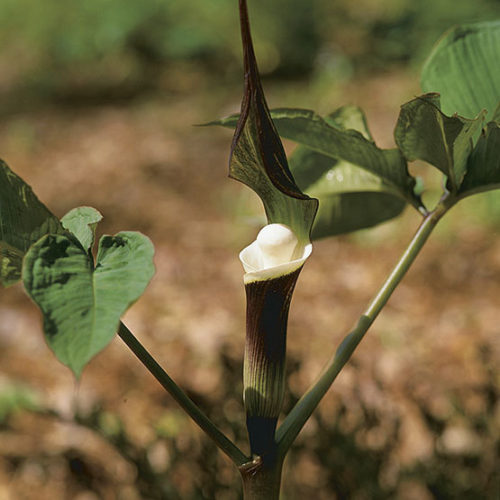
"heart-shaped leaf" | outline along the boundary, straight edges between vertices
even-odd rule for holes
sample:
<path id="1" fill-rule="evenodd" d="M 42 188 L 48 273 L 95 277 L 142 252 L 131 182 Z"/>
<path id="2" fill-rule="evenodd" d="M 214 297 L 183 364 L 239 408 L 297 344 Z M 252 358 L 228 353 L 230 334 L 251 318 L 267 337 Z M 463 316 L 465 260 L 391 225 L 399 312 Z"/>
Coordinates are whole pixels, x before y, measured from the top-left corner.
<path id="1" fill-rule="evenodd" d="M 32 190 L 21 178 L 11 171 L 7 164 L 0 160 L 0 283 L 5 286 L 12 285 L 21 279 L 22 260 L 27 249 L 42 236 L 49 233 L 65 233 L 64 229 L 57 218 L 41 203 Z"/>
<path id="2" fill-rule="evenodd" d="M 95 209 L 91 207 L 84 206 L 75 208 L 69 211 L 61 220 L 62 225 L 78 239 L 84 249 L 88 251 L 92 249 L 94 242 L 96 226 L 103 218 L 101 213 Z"/>
<path id="3" fill-rule="evenodd" d="M 449 115 L 456 113 L 464 117 L 473 118 L 483 109 L 488 110 L 488 120 L 491 120 L 500 100 L 500 21 L 469 24 L 454 27 L 441 38 L 429 56 L 423 68 L 421 78 L 421 85 L 424 92 L 437 92 L 441 94 L 441 108 L 443 112 Z"/>
<path id="4" fill-rule="evenodd" d="M 500 188 L 500 124 L 496 122 L 489 122 L 483 131 L 472 153 L 469 158 L 467 168 L 467 173 L 460 188 L 460 195 L 465 196 L 488 190 Z"/>
<path id="5" fill-rule="evenodd" d="M 48 343 L 60 361 L 72 369 L 76 376 L 80 375 L 85 364 L 111 341 L 116 331 L 120 318 L 130 305 L 141 295 L 153 274 L 153 245 L 147 237 L 137 232 L 123 232 L 113 236 L 104 236 L 100 239 L 95 269 L 90 255 L 75 237 L 63 235 L 47 235 L 34 244 L 25 255 L 23 270 L 23 279 L 26 290 L 43 312 L 45 334 Z"/>
<path id="6" fill-rule="evenodd" d="M 418 159 L 423 160 L 435 166 L 448 177 L 448 187 L 452 192 L 457 192 L 466 172 L 467 162 L 468 157 L 472 150 L 474 137 L 478 135 L 483 123 L 484 111 L 473 120 L 455 116 L 446 116 L 440 109 L 439 94 L 432 93 L 420 96 L 402 106 L 394 134 L 396 142 L 407 159 L 413 161 Z"/>

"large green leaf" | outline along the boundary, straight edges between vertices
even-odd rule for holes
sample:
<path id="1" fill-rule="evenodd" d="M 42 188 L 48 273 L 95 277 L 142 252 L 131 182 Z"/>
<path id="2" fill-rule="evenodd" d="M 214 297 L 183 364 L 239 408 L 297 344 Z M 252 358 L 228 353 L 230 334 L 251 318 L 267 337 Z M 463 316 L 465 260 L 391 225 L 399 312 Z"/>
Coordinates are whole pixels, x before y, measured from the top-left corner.
<path id="1" fill-rule="evenodd" d="M 302 146 L 298 146 L 290 158 L 290 168 L 300 188 L 304 191 L 320 200 L 319 210 L 313 228 L 312 235 L 313 239 L 345 233 L 373 226 L 399 215 L 406 204 L 396 189 L 377 176 L 348 162 L 337 160 Z M 360 108 L 352 106 L 346 106 L 325 117 L 325 121 L 335 126 L 358 130 L 366 139 L 371 139 L 364 114 Z"/>
<path id="2" fill-rule="evenodd" d="M 500 123 L 500 102 L 499 102 L 497 107 L 495 111 L 491 121 L 495 121 L 499 123 Z"/>
<path id="3" fill-rule="evenodd" d="M 364 169 L 378 176 L 388 184 L 392 186 L 399 196 L 417 208 L 421 208 L 421 202 L 414 193 L 415 179 L 409 175 L 405 159 L 398 149 L 379 149 L 373 141 L 365 137 L 357 130 L 341 128 L 321 117 L 313 111 L 293 108 L 280 108 L 271 111 L 271 116 L 280 135 L 335 160 L 342 160 Z M 235 127 L 239 115 L 233 115 L 226 118 L 209 123 L 230 127 Z"/>
<path id="4" fill-rule="evenodd" d="M 0 160 L 0 283 L 5 286 L 11 285 L 18 281 L 21 277 L 22 260 L 27 249 L 42 236 L 49 233 L 65 233 L 59 221 L 39 200 L 28 185 L 8 167 L 6 163 Z"/>
<path id="5" fill-rule="evenodd" d="M 488 190 L 500 188 L 500 124 L 496 122 L 489 122 L 483 131 L 472 153 L 469 158 L 467 168 L 467 173 L 460 188 L 459 194 L 464 196 Z"/>
<path id="6" fill-rule="evenodd" d="M 421 85 L 424 92 L 437 92 L 441 94 L 441 108 L 448 116 L 455 113 L 473 119 L 483 108 L 489 112 L 487 119 L 491 118 L 500 100 L 500 20 L 496 21 L 470 24 L 454 27 L 441 38 L 428 58 L 423 68 L 421 78 Z"/>
<path id="7" fill-rule="evenodd" d="M 26 290 L 43 311 L 44 329 L 47 341 L 59 360 L 70 368 L 78 377 L 87 362 L 110 342 L 116 331 L 121 316 L 132 303 L 141 295 L 153 274 L 153 246 L 148 238 L 137 232 L 123 232 L 113 236 L 104 236 L 100 239 L 95 269 L 91 257 L 75 237 L 63 235 L 47 235 L 31 246 L 24 259 L 23 279 Z"/>
<path id="8" fill-rule="evenodd" d="M 319 210 L 313 227 L 312 238 L 316 239 L 351 232 L 359 229 L 371 227 L 395 217 L 401 213 L 404 209 L 406 202 L 394 193 L 390 186 L 386 186 L 380 178 L 349 163 L 340 161 L 336 162 L 330 158 L 300 146 L 290 160 L 291 169 L 295 174 L 295 166 L 303 166 L 310 162 L 327 167 L 323 175 L 312 184 L 306 187 L 299 184 L 309 194 L 320 200 Z M 294 158 L 298 158 L 296 165 Z"/>
<path id="9" fill-rule="evenodd" d="M 420 159 L 432 164 L 444 173 L 448 178 L 448 186 L 451 191 L 457 192 L 466 172 L 468 157 L 473 147 L 473 139 L 480 131 L 485 113 L 472 120 L 456 116 L 448 117 L 440 109 L 439 94 L 431 93 L 416 98 L 402 106 L 394 134 L 396 142 L 406 158 L 410 161 Z"/>
<path id="10" fill-rule="evenodd" d="M 61 220 L 62 225 L 78 239 L 84 249 L 91 252 L 94 242 L 96 226 L 103 218 L 101 213 L 95 209 L 91 207 L 84 206 L 75 208 L 69 211 Z"/>
<path id="11" fill-rule="evenodd" d="M 232 146 L 230 162 L 230 177 L 244 183 L 256 192 L 263 202 L 269 223 L 283 223 L 289 226 L 301 241 L 309 240 L 312 224 L 317 210 L 318 202 L 301 192 L 295 182 L 289 169 L 286 156 L 281 142 L 270 115 L 261 84 L 251 38 L 246 3 L 240 2 L 240 13 L 244 58 L 245 80 L 244 94 L 239 119 L 234 124 L 236 128 Z"/>

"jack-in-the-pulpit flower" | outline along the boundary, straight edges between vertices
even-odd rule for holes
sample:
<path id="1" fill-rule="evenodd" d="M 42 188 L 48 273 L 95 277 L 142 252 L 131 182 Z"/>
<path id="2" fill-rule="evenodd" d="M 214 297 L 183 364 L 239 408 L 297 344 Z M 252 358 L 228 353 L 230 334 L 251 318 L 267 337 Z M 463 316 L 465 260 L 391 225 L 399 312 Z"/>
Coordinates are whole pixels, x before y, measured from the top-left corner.
<path id="1" fill-rule="evenodd" d="M 287 225 L 274 223 L 266 226 L 260 231 L 255 241 L 240 253 L 240 259 L 245 270 L 244 279 L 247 301 L 247 327 L 244 364 L 244 401 L 247 414 L 247 424 L 253 451 L 260 454 L 265 452 L 266 444 L 273 441 L 277 420 L 282 407 L 285 385 L 286 343 L 288 313 L 293 290 L 300 271 L 312 249 L 311 243 L 300 241 L 292 230 Z"/>
<path id="2" fill-rule="evenodd" d="M 244 56 L 245 86 L 240 115 L 233 140 L 230 162 L 229 176 L 247 185 L 257 193 L 264 205 L 268 224 L 259 234 L 256 240 L 239 254 L 245 270 L 244 280 L 247 300 L 246 340 L 244 366 L 244 401 L 247 418 L 247 425 L 252 453 L 264 457 L 273 455 L 275 448 L 274 434 L 278 417 L 282 406 L 285 382 L 286 336 L 288 314 L 292 293 L 298 276 L 306 259 L 311 253 L 310 233 L 319 202 L 302 193 L 290 172 L 285 152 L 270 115 L 263 93 L 252 44 L 245 1 L 240 3 L 241 22 Z"/>

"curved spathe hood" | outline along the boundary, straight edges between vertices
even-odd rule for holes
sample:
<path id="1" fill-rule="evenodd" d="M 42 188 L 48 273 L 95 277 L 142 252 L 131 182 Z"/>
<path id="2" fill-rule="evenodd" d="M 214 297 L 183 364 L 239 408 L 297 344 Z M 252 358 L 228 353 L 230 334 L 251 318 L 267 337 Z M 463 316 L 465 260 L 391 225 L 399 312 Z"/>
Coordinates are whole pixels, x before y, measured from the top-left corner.
<path id="1" fill-rule="evenodd" d="M 245 284 L 257 281 L 262 281 L 280 277 L 291 273 L 301 268 L 312 252 L 312 244 L 308 241 L 300 241 L 289 227 L 283 224 L 269 224 L 261 230 L 256 240 L 240 252 L 239 257 L 245 271 L 244 280 Z"/>

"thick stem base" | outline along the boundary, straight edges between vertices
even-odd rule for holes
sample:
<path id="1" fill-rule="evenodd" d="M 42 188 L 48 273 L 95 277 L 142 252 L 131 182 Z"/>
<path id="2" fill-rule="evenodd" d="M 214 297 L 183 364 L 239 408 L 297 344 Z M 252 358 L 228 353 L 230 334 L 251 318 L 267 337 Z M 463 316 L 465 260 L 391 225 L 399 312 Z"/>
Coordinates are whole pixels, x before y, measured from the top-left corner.
<path id="1" fill-rule="evenodd" d="M 253 461 L 239 468 L 243 483 L 243 496 L 244 500 L 279 500 L 283 461 L 279 460 L 263 460 L 259 457 Z"/>

